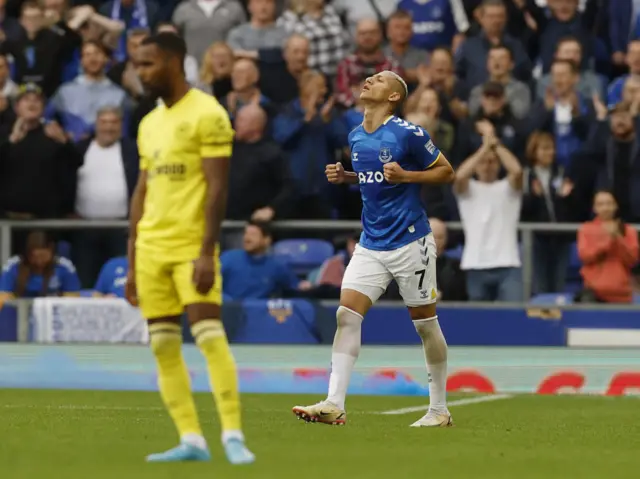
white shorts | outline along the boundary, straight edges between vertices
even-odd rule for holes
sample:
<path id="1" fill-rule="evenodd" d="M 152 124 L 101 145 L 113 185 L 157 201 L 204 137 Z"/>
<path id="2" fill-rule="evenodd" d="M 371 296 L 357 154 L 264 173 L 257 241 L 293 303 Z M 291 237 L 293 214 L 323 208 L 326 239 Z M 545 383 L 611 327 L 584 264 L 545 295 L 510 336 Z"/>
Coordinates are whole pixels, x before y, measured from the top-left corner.
<path id="1" fill-rule="evenodd" d="M 377 251 L 364 248 L 358 244 L 344 274 L 342 285 L 342 289 L 349 289 L 357 291 L 369 297 L 374 304 L 385 291 L 394 278 L 399 287 L 400 293 L 407 307 L 416 307 L 431 304 L 437 301 L 436 262 L 437 256 L 434 238 L 432 232 L 421 239 L 413 242 L 398 249 L 390 251 Z"/>

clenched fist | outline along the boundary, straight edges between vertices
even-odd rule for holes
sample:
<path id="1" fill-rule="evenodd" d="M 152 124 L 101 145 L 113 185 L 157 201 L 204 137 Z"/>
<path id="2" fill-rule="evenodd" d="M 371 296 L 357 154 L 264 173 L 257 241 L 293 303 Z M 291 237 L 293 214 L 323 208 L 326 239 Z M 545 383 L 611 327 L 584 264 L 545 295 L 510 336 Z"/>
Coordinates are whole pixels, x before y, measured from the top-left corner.
<path id="1" fill-rule="evenodd" d="M 346 175 L 342 164 L 339 162 L 335 164 L 329 164 L 326 166 L 325 173 L 329 182 L 333 184 L 340 184 L 344 183 Z"/>
<path id="2" fill-rule="evenodd" d="M 396 162 L 392 162 L 383 165 L 384 179 L 391 184 L 404 183 L 406 175 L 406 171 Z"/>

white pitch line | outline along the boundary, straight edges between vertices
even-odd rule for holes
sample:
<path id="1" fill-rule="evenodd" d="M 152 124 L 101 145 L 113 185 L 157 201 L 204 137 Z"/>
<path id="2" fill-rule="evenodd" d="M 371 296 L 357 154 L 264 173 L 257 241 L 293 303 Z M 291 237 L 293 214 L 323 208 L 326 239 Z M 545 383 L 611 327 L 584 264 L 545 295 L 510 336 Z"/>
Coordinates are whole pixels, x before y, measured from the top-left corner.
<path id="1" fill-rule="evenodd" d="M 512 398 L 512 395 L 502 394 L 498 394 L 496 395 L 491 395 L 475 397 L 451 401 L 447 405 L 448 407 L 469 405 L 501 400 Z M 380 412 L 377 414 L 388 415 L 399 415 L 428 410 L 429 406 L 427 405 L 420 406 L 408 407 L 399 409 Z"/>

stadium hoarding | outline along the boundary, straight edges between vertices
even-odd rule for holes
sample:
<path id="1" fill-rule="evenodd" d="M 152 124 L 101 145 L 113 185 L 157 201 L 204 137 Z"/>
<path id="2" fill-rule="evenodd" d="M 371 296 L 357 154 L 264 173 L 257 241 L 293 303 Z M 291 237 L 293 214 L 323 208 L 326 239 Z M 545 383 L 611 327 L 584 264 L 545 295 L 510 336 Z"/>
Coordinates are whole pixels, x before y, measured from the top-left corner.
<path id="1" fill-rule="evenodd" d="M 640 393 L 640 351 L 636 349 L 615 349 L 581 350 L 565 348 L 462 348 L 453 347 L 450 351 L 448 390 L 452 392 L 503 393 L 629 395 Z M 48 345 L 0 343 L 0 388 L 27 388 L 152 391 L 157 389 L 155 363 L 149 348 L 143 345 Z M 233 346 L 240 371 L 241 391 L 259 393 L 325 394 L 328 386 L 330 348 L 325 346 Z M 351 394 L 428 396 L 427 377 L 420 349 L 415 347 L 365 347 L 350 386 Z M 186 344 L 184 351 L 195 391 L 209 391 L 209 380 L 204 361 L 196 347 Z"/>

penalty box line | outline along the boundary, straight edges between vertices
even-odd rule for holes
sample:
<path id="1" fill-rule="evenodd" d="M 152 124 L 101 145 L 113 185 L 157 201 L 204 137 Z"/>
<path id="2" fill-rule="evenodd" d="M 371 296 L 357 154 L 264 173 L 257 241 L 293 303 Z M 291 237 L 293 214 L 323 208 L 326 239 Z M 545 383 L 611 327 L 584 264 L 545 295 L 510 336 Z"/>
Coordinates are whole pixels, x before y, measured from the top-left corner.
<path id="1" fill-rule="evenodd" d="M 500 394 L 491 395 L 468 398 L 450 401 L 447 405 L 448 407 L 452 407 L 477 404 L 488 402 L 510 399 L 514 395 Z M 385 411 L 379 412 L 376 414 L 387 415 L 399 415 L 423 411 L 427 411 L 429 407 L 428 405 L 409 407 Z"/>

